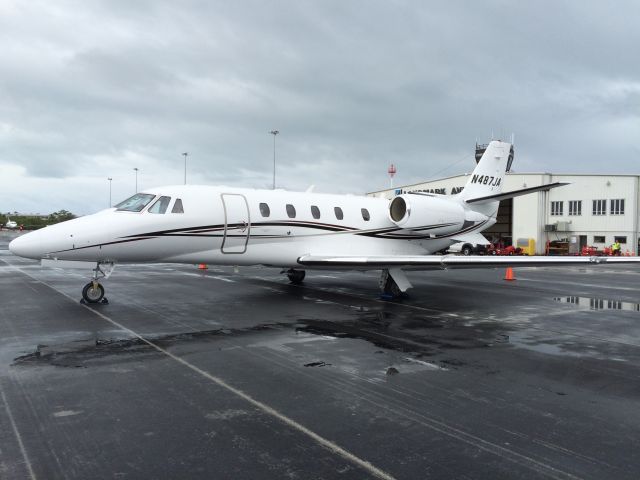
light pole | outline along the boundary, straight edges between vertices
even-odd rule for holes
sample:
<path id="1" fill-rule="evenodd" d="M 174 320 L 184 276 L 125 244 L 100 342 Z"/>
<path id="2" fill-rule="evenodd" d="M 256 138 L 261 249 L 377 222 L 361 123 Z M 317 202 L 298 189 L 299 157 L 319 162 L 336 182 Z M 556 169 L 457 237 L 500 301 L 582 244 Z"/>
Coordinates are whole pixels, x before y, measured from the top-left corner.
<path id="1" fill-rule="evenodd" d="M 183 152 L 182 154 L 184 157 L 184 184 L 186 185 L 187 167 L 187 160 L 188 152 Z"/>
<path id="2" fill-rule="evenodd" d="M 135 193 L 139 192 L 138 191 L 138 173 L 139 169 L 136 167 L 133 168 L 133 169 L 135 172 Z"/>
<path id="3" fill-rule="evenodd" d="M 109 185 L 109 208 L 111 208 L 112 204 L 112 178 L 110 177 L 108 177 Z"/>
<path id="4" fill-rule="evenodd" d="M 273 135 L 273 188 L 275 191 L 276 185 L 276 137 L 280 132 L 277 130 L 273 130 L 269 133 Z"/>

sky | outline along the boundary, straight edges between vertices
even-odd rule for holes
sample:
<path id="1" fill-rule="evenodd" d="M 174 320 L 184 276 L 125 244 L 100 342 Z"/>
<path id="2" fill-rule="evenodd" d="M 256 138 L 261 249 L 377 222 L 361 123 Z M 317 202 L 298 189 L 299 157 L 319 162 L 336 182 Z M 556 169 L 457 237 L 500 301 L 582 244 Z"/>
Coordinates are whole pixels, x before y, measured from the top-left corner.
<path id="1" fill-rule="evenodd" d="M 66 209 L 81 216 L 109 207 L 109 183 L 114 204 L 133 194 L 138 167 L 138 189 L 184 183 L 184 152 L 188 152 L 187 183 L 272 188 L 274 128 L 278 187 L 301 191 L 313 184 L 318 192 L 361 194 L 389 187 L 387 169 L 390 163 L 397 165 L 396 186 L 468 172 L 474 168 L 474 143 L 515 137 L 515 172 L 640 174 L 640 63 L 638 59 L 640 2 L 539 1 L 535 2 L 484 1 L 316 0 L 265 1 L 76 1 L 0 0 L 0 212 L 45 213 Z"/>

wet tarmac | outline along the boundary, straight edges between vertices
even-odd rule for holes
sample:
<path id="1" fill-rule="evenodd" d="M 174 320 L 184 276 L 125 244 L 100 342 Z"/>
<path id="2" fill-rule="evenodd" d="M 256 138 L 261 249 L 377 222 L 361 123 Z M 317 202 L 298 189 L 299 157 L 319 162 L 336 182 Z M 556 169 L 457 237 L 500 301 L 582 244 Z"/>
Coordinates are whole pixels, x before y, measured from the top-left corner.
<path id="1" fill-rule="evenodd" d="M 81 288 L 88 280 L 86 272 L 42 269 L 37 262 L 14 257 L 7 251 L 8 233 L 0 232 L 0 479 L 284 478 L 293 479 L 433 478 L 438 479 L 640 479 L 640 270 L 629 267 L 519 269 L 514 282 L 504 282 L 504 270 L 407 273 L 415 287 L 408 298 L 393 303 L 378 298 L 376 273 L 307 272 L 304 286 L 291 286 L 277 270 L 262 268 L 211 268 L 204 272 L 191 265 L 120 265 L 105 283 L 108 305 L 84 306 L 79 303 Z"/>

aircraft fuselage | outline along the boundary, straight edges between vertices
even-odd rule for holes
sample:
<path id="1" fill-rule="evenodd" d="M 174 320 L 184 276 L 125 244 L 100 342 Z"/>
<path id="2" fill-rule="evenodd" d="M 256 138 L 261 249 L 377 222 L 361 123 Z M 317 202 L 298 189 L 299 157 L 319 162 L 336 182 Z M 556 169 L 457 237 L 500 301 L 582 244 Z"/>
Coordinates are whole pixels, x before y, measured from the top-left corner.
<path id="1" fill-rule="evenodd" d="M 202 186 L 174 186 L 144 191 L 153 197 L 141 211 L 127 211 L 114 208 L 51 226 L 32 233 L 11 245 L 13 252 L 25 257 L 100 262 L 162 262 L 243 265 L 261 264 L 282 267 L 295 267 L 300 256 L 310 254 L 331 254 L 338 251 L 348 255 L 424 255 L 445 248 L 454 242 L 452 237 L 463 228 L 462 221 L 455 223 L 434 207 L 419 229 L 403 229 L 389 218 L 389 200 L 372 197 Z M 166 204 L 164 210 L 153 206 L 163 198 Z M 181 208 L 175 208 L 179 198 Z M 445 201 L 436 198 L 432 202 Z"/>

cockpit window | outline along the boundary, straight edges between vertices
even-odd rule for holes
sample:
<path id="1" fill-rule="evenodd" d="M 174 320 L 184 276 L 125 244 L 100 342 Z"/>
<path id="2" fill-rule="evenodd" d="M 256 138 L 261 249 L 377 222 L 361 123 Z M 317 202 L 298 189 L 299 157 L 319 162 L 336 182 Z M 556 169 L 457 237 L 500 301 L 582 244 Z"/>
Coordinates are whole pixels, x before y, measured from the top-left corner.
<path id="1" fill-rule="evenodd" d="M 184 211 L 182 201 L 180 198 L 177 198 L 172 209 L 171 213 L 184 213 Z"/>
<path id="2" fill-rule="evenodd" d="M 165 214 L 170 202 L 171 197 L 165 196 L 161 196 L 148 210 L 149 213 L 158 214 Z"/>
<path id="3" fill-rule="evenodd" d="M 155 195 L 151 194 L 138 193 L 118 204 L 114 207 L 119 211 L 141 212 L 155 197 Z"/>

